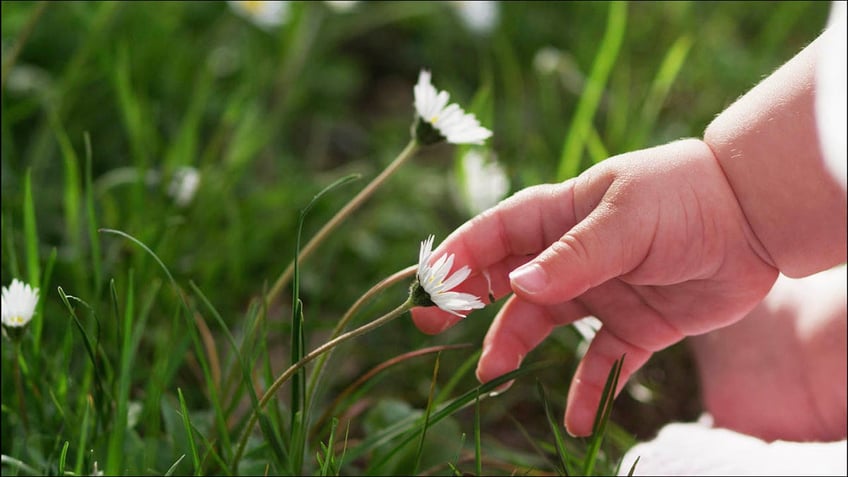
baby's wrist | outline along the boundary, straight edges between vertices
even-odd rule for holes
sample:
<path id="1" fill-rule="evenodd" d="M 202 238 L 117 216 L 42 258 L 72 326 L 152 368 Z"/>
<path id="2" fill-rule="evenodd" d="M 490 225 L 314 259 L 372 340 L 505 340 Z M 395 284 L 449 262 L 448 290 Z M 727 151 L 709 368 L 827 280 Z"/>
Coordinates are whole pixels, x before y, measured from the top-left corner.
<path id="1" fill-rule="evenodd" d="M 819 146 L 814 111 L 814 78 L 817 41 L 813 43 L 721 113 L 707 128 L 703 138 L 721 167 L 746 218 L 754 238 L 763 246 L 764 256 L 785 275 L 793 277 L 805 276 L 844 262 L 846 258 L 846 205 L 844 191 L 824 167 Z"/>

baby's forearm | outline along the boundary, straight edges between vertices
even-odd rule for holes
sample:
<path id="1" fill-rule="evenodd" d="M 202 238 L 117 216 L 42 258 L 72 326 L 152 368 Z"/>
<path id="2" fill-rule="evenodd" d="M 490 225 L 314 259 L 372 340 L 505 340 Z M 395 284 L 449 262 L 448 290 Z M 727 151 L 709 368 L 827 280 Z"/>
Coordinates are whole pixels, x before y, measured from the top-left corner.
<path id="1" fill-rule="evenodd" d="M 800 277 L 846 261 L 846 193 L 825 168 L 816 130 L 814 104 L 816 59 L 820 37 L 719 115 L 707 128 L 704 139 L 717 158 L 768 260 L 787 276 Z"/>

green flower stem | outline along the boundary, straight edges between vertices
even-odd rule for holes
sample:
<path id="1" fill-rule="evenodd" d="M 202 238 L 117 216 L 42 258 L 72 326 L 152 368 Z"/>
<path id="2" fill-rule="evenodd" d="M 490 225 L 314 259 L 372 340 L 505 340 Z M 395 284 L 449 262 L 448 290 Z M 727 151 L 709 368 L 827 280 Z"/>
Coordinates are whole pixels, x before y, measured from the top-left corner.
<path id="1" fill-rule="evenodd" d="M 327 222 L 311 240 L 303 247 L 296 259 L 301 263 L 317 248 L 338 225 L 368 199 L 380 185 L 405 162 L 416 153 L 419 147 L 417 141 L 413 138 L 402 151 L 389 165 L 349 202 Z M 270 304 L 291 279 L 294 271 L 294 261 L 292 261 L 278 279 L 266 296 L 266 302 Z"/>
<path id="2" fill-rule="evenodd" d="M 232 472 L 236 474 L 241 456 L 243 455 L 250 432 L 255 425 L 259 414 L 275 394 L 278 389 L 300 369 L 319 356 L 344 342 L 371 331 L 402 315 L 413 307 L 412 299 L 408 298 L 405 302 L 385 315 L 360 327 L 343 334 L 323 344 L 309 353 L 292 365 L 275 380 L 261 398 L 256 409 L 252 413 L 239 441 L 237 450 L 232 462 Z"/>
<path id="3" fill-rule="evenodd" d="M 16 341 L 14 346 L 15 352 L 15 363 L 14 370 L 16 391 L 18 396 L 18 401 L 20 417 L 25 431 L 29 431 L 29 427 L 24 396 L 24 389 L 21 374 L 21 349 L 20 342 Z"/>
<path id="4" fill-rule="evenodd" d="M 393 285 L 414 275 L 418 265 L 412 265 L 397 272 L 379 282 L 364 294 L 352 305 L 338 322 L 331 335 L 331 339 L 337 338 L 353 316 L 358 312 L 362 305 L 383 290 Z M 331 353 L 327 353 L 322 356 L 315 366 L 310 376 L 307 388 L 307 399 L 311 400 L 325 364 Z"/>

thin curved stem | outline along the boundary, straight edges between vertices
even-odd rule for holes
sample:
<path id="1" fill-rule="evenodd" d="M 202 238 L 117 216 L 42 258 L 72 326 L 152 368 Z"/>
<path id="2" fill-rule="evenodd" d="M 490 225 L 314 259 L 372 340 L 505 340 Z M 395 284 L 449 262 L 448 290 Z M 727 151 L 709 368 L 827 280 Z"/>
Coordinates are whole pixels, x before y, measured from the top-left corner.
<path id="1" fill-rule="evenodd" d="M 433 346 L 415 350 L 396 356 L 373 367 L 350 384 L 342 391 L 336 394 L 332 402 L 327 406 L 325 411 L 314 426 L 311 434 L 314 434 L 329 418 L 331 414 L 340 403 L 366 382 L 383 371 L 391 367 L 402 363 L 410 359 L 437 352 L 466 348 L 471 346 L 471 344 L 459 344 L 457 345 L 443 345 Z"/>
<path id="2" fill-rule="evenodd" d="M 331 334 L 331 339 L 337 338 L 347 324 L 365 303 L 377 294 L 387 288 L 399 282 L 412 276 L 417 269 L 417 265 L 412 265 L 397 272 L 379 282 L 364 294 L 350 307 L 339 321 Z M 322 356 L 315 366 L 310 376 L 307 388 L 307 399 L 311 400 L 315 389 L 320 379 L 321 373 L 327 360 L 333 353 L 327 353 Z"/>
<path id="3" fill-rule="evenodd" d="M 418 142 L 413 138 L 396 158 L 376 177 L 349 202 L 331 218 L 301 250 L 296 260 L 301 263 L 322 243 L 337 226 L 367 200 L 381 184 L 418 150 Z M 291 279 L 294 271 L 294 259 L 277 280 L 266 296 L 266 302 L 271 303 Z"/>
<path id="4" fill-rule="evenodd" d="M 259 401 L 258 405 L 253 411 L 239 441 L 238 447 L 232 463 L 232 472 L 237 474 L 238 464 L 245 449 L 248 437 L 259 416 L 259 414 L 275 394 L 278 389 L 299 370 L 314 359 L 338 345 L 375 329 L 402 315 L 413 306 L 411 295 L 405 302 L 385 315 L 360 327 L 343 334 L 325 343 L 301 358 L 298 362 L 293 364 L 274 381 Z"/>

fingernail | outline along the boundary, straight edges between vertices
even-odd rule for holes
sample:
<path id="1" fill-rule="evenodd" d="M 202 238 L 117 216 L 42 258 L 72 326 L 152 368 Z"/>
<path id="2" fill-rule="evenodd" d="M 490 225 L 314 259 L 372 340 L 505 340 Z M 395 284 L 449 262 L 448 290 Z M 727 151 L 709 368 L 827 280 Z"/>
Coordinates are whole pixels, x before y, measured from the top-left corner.
<path id="1" fill-rule="evenodd" d="M 527 264 L 511 272 L 509 276 L 512 287 L 528 294 L 535 294 L 541 292 L 547 286 L 548 280 L 547 274 L 542 267 L 537 264 Z"/>
<path id="2" fill-rule="evenodd" d="M 568 434 L 573 437 L 583 437 L 589 435 L 595 418 L 595 411 L 584 406 L 576 405 L 569 400 L 566 405 L 566 412 L 565 427 Z M 576 385 L 572 382 L 572 386 Z"/>

